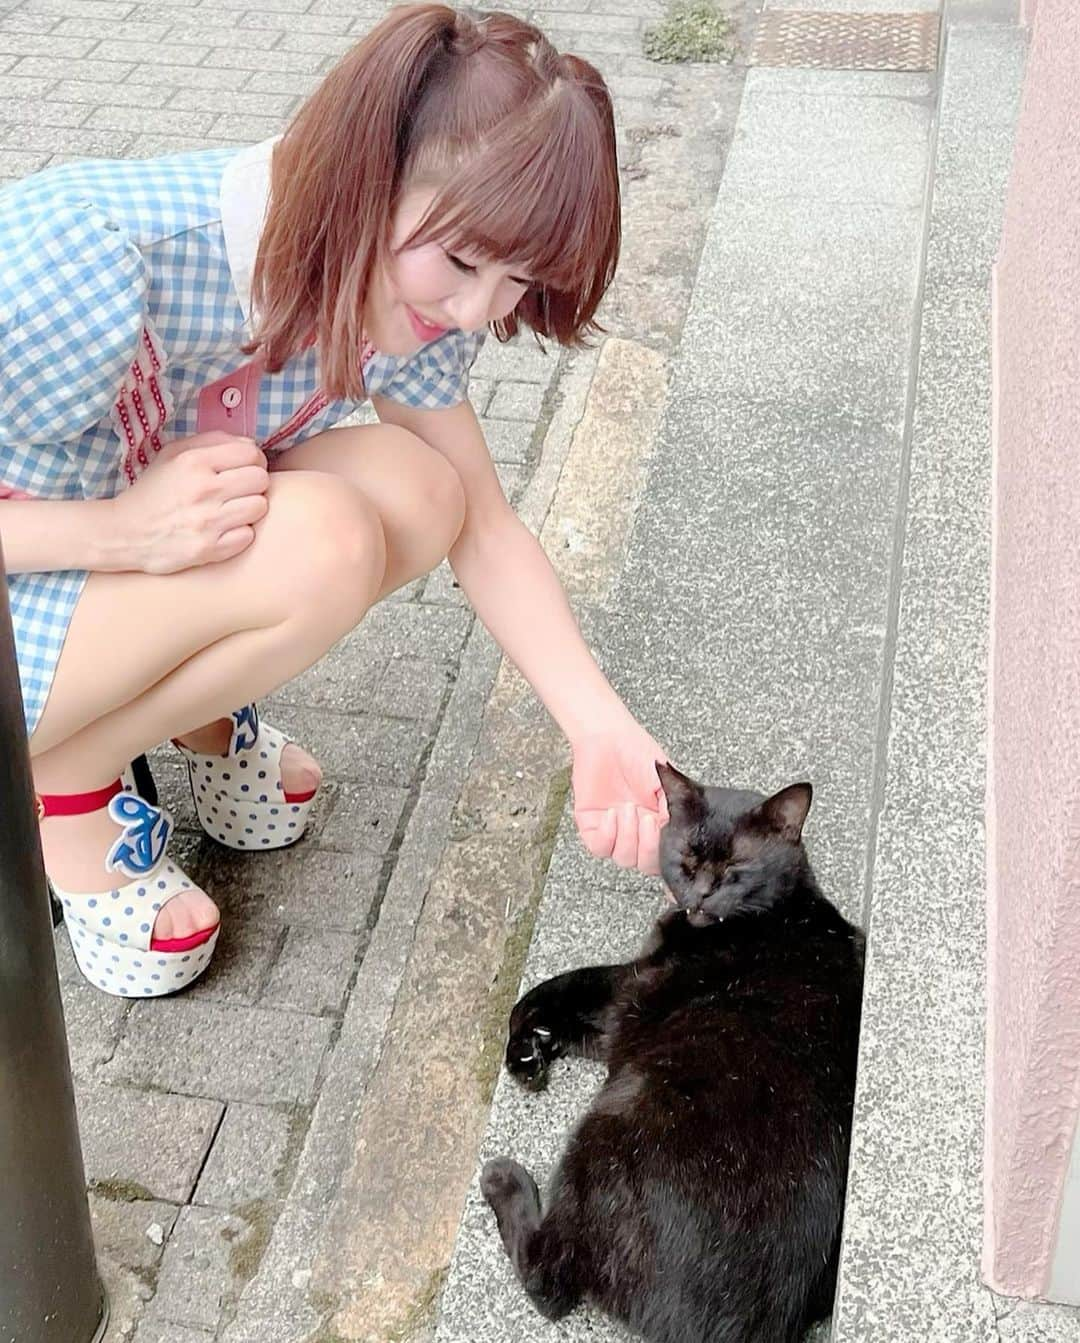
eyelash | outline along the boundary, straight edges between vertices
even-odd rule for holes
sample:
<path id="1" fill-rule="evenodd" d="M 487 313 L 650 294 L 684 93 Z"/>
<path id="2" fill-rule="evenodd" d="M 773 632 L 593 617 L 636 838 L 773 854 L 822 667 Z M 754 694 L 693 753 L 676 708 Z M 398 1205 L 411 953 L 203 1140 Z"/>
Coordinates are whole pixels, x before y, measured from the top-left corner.
<path id="1" fill-rule="evenodd" d="M 465 274 L 472 275 L 476 273 L 476 267 L 464 261 L 460 258 L 448 252 L 445 253 L 447 258 L 456 269 Z M 509 277 L 513 282 L 523 288 L 528 288 L 531 282 L 525 279 L 516 277 Z"/>

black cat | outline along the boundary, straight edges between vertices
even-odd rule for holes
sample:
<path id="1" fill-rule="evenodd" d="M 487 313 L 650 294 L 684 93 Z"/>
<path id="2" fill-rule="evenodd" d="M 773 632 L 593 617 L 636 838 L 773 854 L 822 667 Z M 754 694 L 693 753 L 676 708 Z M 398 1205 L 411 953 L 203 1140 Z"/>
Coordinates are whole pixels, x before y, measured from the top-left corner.
<path id="1" fill-rule="evenodd" d="M 568 1144 L 552 1182 L 546 1212 L 529 1172 L 505 1157 L 485 1165 L 481 1189 L 495 1212 L 504 1245 L 524 1288 L 543 1315 L 555 1320 L 588 1299 L 653 1343 L 795 1343 L 809 1324 L 831 1311 L 838 1260 L 860 1017 L 864 938 L 821 893 L 800 840 L 812 789 L 799 783 L 771 796 L 699 785 L 669 766 L 659 766 L 671 817 L 661 836 L 661 874 L 680 906 L 664 914 L 638 958 L 629 964 L 581 969 L 550 979 L 523 997 L 512 1011 L 506 1067 L 528 1087 L 542 1087 L 551 1059 L 567 1052 L 602 1058 L 608 1065 L 607 1081 Z"/>

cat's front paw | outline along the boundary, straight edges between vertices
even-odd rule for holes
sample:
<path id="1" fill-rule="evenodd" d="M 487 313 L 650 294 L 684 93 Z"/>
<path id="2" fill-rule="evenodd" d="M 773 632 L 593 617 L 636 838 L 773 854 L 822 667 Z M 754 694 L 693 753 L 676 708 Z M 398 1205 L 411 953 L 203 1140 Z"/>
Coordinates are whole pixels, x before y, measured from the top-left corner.
<path id="1" fill-rule="evenodd" d="M 547 1083 L 549 1066 L 557 1051 L 552 1030 L 546 1027 L 527 1020 L 519 1025 L 512 1022 L 505 1058 L 506 1068 L 520 1084 L 533 1091 L 543 1090 Z"/>

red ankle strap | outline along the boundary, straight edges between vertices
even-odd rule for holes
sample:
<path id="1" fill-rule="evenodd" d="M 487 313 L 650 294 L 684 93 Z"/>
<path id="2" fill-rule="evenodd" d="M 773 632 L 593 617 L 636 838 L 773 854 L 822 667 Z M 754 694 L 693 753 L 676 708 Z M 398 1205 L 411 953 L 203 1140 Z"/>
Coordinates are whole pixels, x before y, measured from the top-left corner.
<path id="1" fill-rule="evenodd" d="M 39 819 L 52 816 L 66 816 L 90 813 L 104 808 L 113 797 L 124 790 L 122 782 L 119 778 L 112 783 L 100 789 L 83 793 L 63 795 L 50 795 L 36 794 L 37 812 Z"/>

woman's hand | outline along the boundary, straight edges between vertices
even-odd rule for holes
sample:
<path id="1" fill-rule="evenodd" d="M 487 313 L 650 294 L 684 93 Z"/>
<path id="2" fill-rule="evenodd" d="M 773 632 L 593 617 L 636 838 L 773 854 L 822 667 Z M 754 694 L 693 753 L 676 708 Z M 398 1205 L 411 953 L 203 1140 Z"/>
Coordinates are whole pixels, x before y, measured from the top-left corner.
<path id="1" fill-rule="evenodd" d="M 635 867 L 651 876 L 658 873 L 659 832 L 668 819 L 666 802 L 655 767 L 657 761 L 667 761 L 667 753 L 629 714 L 621 724 L 586 734 L 573 742 L 573 766 L 574 816 L 583 842 L 594 857 L 613 859 L 621 867 Z"/>
<path id="2" fill-rule="evenodd" d="M 120 560 L 113 567 L 155 574 L 167 574 L 229 559 L 244 551 L 254 539 L 254 528 L 267 512 L 268 476 L 266 458 L 252 441 L 213 431 L 168 443 L 131 487 L 111 501 Z"/>

